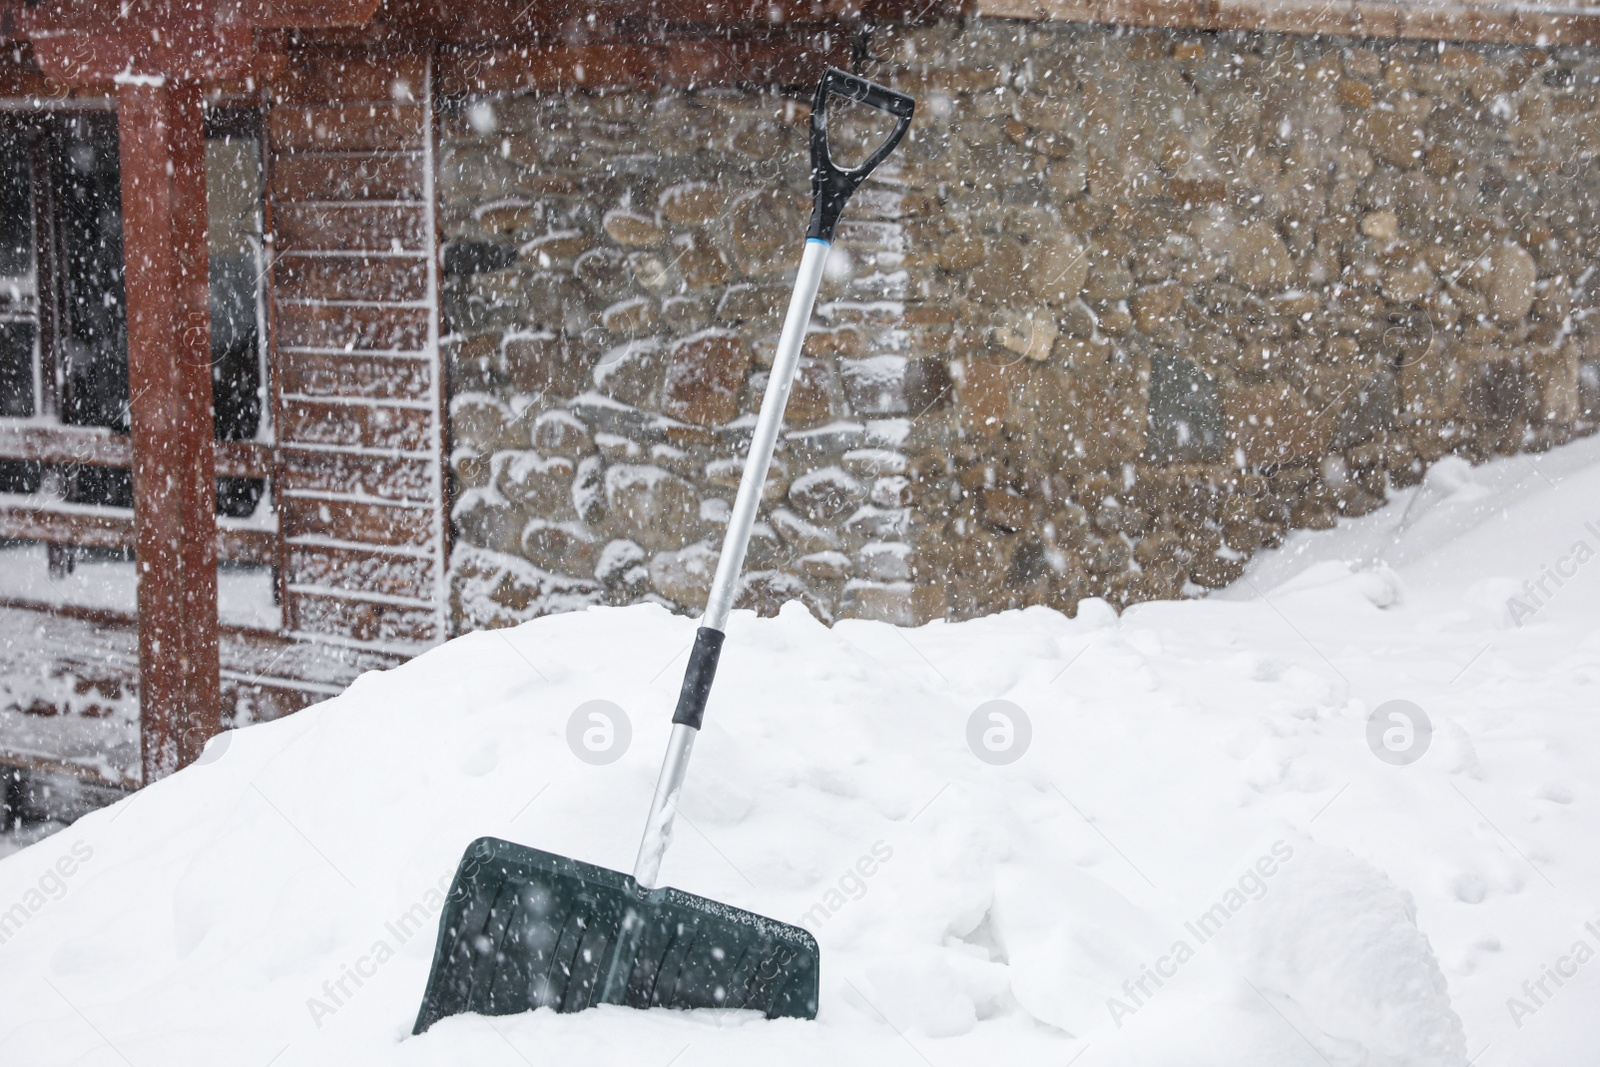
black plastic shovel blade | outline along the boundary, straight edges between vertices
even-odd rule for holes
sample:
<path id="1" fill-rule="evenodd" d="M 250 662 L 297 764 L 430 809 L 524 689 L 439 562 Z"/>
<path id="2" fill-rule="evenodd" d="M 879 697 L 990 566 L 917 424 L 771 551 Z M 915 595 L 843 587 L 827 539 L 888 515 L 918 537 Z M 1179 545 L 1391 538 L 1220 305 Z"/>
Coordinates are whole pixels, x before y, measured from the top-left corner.
<path id="1" fill-rule="evenodd" d="M 806 930 L 671 888 L 643 891 L 629 875 L 486 836 L 466 850 L 445 905 L 428 985 L 413 1033 L 420 1034 L 441 1018 L 465 1012 L 502 1016 L 542 1007 L 570 1013 L 603 1003 L 645 1008 L 755 1010 L 773 1017 L 815 1018 L 818 1002 L 819 953 L 815 939 Z"/>

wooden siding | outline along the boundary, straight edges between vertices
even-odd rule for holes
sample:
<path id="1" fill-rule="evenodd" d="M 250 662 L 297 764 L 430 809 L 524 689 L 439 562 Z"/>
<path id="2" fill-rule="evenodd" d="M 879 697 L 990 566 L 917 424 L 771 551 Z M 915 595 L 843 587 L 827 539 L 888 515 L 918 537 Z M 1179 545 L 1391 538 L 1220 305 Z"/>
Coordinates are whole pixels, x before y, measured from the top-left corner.
<path id="1" fill-rule="evenodd" d="M 435 242 L 430 178 L 432 125 L 427 59 L 322 53 L 298 56 L 275 86 L 268 124 L 270 155 L 269 203 L 273 234 L 273 288 L 283 592 L 286 628 L 295 635 L 407 653 L 444 639 L 443 419 L 437 337 Z"/>

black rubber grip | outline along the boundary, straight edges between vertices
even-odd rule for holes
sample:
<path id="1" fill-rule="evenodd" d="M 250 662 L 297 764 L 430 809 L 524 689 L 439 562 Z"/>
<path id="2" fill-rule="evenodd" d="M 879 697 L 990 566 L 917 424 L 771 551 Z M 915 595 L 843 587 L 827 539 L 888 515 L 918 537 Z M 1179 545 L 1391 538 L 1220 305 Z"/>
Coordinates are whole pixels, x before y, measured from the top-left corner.
<path id="1" fill-rule="evenodd" d="M 725 633 L 702 626 L 697 632 L 690 655 L 673 720 L 674 724 L 687 725 L 697 730 L 701 728 L 705 708 L 720 656 Z"/>
<path id="2" fill-rule="evenodd" d="M 812 163 L 813 211 L 807 238 L 832 242 L 839 217 L 853 192 L 894 149 L 908 130 L 915 108 L 915 101 L 909 96 L 830 66 L 825 71 L 818 84 L 810 118 L 810 150 Z M 826 127 L 826 107 L 829 94 L 842 96 L 893 115 L 897 121 L 895 128 L 878 148 L 858 167 L 843 170 L 832 163 L 828 145 Z"/>

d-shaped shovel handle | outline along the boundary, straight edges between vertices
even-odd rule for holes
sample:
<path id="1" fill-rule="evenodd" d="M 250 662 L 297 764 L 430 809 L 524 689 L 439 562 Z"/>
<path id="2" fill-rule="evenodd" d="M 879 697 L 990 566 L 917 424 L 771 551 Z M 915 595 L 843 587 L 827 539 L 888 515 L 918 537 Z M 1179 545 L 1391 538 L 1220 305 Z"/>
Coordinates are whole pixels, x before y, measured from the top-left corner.
<path id="1" fill-rule="evenodd" d="M 825 70 L 815 93 L 810 120 L 810 148 L 812 167 L 813 211 L 807 237 L 831 243 L 838 220 L 851 195 L 871 173 L 895 148 L 908 130 L 916 105 L 912 97 L 830 66 Z M 892 115 L 897 120 L 895 128 L 878 148 L 858 167 L 847 169 L 836 166 L 831 159 L 826 128 L 826 110 L 829 95 L 838 95 Z"/>

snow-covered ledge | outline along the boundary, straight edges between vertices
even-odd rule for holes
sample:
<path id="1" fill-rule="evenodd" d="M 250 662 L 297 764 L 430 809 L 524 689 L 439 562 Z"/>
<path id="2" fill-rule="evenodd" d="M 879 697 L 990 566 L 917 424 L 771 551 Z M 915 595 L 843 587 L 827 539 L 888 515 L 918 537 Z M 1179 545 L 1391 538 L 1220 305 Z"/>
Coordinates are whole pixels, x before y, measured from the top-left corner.
<path id="1" fill-rule="evenodd" d="M 1399 0 L 1051 0 L 976 0 L 974 14 L 987 17 L 1080 22 L 1173 29 L 1281 32 L 1294 34 L 1550 45 L 1591 45 L 1600 43 L 1600 6 L 1524 3 L 1406 2 Z"/>

